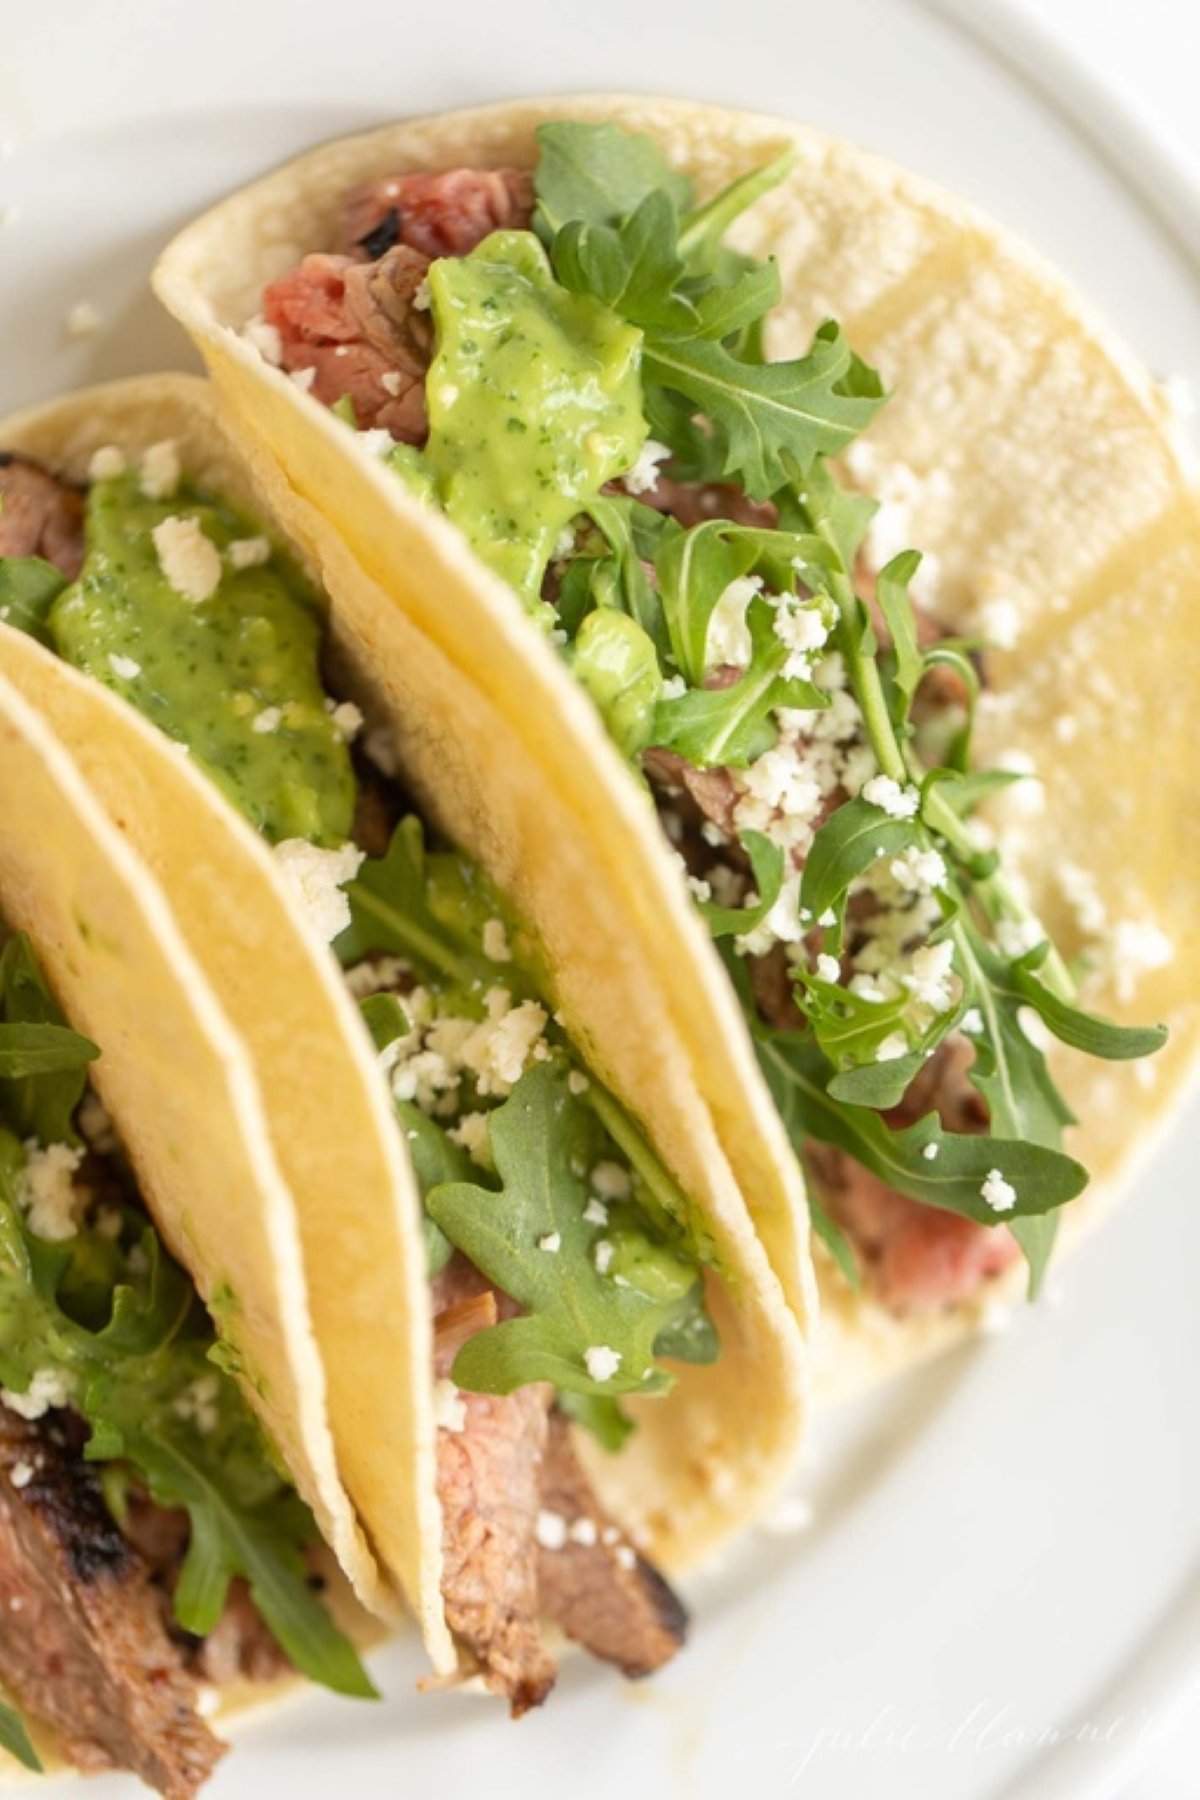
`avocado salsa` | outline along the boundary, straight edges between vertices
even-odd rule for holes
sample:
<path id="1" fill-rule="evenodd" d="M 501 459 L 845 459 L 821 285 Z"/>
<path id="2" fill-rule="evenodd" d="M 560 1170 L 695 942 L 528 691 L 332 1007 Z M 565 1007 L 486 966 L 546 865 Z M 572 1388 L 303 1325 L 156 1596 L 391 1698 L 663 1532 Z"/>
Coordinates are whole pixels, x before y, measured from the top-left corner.
<path id="1" fill-rule="evenodd" d="M 846 1280 L 902 1313 L 970 1300 L 1023 1254 L 1035 1293 L 1051 1254 L 1059 1209 L 1082 1191 L 1088 1174 L 1062 1147 L 1071 1117 L 1025 1015 L 1076 1050 L 1116 1060 L 1152 1053 L 1165 1033 L 1110 1025 L 1079 1008 L 1075 978 L 971 815 L 1018 776 L 971 765 L 975 706 L 988 676 L 987 644 L 938 632 L 918 552 L 881 553 L 876 503 L 854 483 L 856 440 L 885 400 L 881 382 L 829 320 L 803 356 L 773 361 L 766 341 L 780 273 L 728 243 L 729 227 L 789 174 L 788 150 L 703 201 L 648 136 L 565 119 L 538 127 L 536 167 L 386 173 L 346 192 L 339 237 L 266 286 L 246 340 L 343 419 L 424 503 L 441 509 L 553 640 L 634 772 L 647 782 L 742 1001 L 764 1074 L 808 1174 L 815 1228 Z"/>
<path id="2" fill-rule="evenodd" d="M 704 1226 L 627 1114 L 585 1071 L 547 1006 L 536 949 L 480 873 L 454 851 L 428 848 L 418 819 L 402 816 L 396 788 L 351 741 L 363 724 L 356 707 L 327 695 L 321 669 L 323 625 L 315 596 L 273 544 L 219 496 L 197 490 L 172 463 L 174 447 L 158 445 L 128 468 L 113 450 L 99 452 L 83 508 L 82 558 L 74 580 L 51 582 L 20 622 L 69 662 L 122 696 L 192 758 L 268 841 L 312 925 L 337 950 L 380 1053 L 421 1186 L 431 1277 L 443 1270 L 456 1248 L 524 1310 L 518 1332 L 510 1320 L 476 1333 L 459 1350 L 453 1377 L 462 1386 L 501 1394 L 538 1379 L 552 1380 L 567 1406 L 613 1448 L 630 1428 L 617 1403 L 620 1394 L 663 1392 L 672 1382 L 664 1361 L 712 1361 L 720 1348 L 703 1300 L 702 1265 L 715 1259 Z M 536 1192 L 522 1172 L 531 1165 L 548 1171 Z M 0 561 L 12 585 L 19 560 Z"/>

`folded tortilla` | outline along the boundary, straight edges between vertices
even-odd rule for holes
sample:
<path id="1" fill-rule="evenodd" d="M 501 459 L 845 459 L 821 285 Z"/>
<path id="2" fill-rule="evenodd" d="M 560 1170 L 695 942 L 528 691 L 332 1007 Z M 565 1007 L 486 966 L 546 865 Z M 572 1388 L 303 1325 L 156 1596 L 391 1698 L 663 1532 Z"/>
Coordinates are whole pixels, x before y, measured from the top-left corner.
<path id="1" fill-rule="evenodd" d="M 0 672 L 52 728 L 113 830 L 148 868 L 252 1061 L 264 1100 L 267 1139 L 293 1197 L 340 1471 L 374 1547 L 416 1612 L 435 1669 L 449 1675 L 460 1666 L 441 1607 L 441 1528 L 434 1476 L 432 1322 L 416 1181 L 374 1049 L 335 962 L 306 926 L 267 846 L 206 777 L 129 705 L 26 637 L 0 624 Z M 611 1081 L 620 1098 L 634 1097 L 648 1137 L 710 1232 L 723 1276 L 711 1278 L 707 1296 L 723 1345 L 712 1366 L 681 1365 L 668 1398 L 632 1402 L 639 1429 L 616 1456 L 580 1445 L 599 1499 L 671 1571 L 690 1565 L 748 1522 L 791 1468 L 807 1405 L 805 1348 L 669 1027 L 642 1009 L 646 1055 Z M 0 425 L 0 442 L 67 476 L 83 477 L 96 449 L 114 444 L 131 460 L 162 439 L 174 440 L 187 478 L 277 530 L 287 509 L 290 541 L 324 580 L 343 597 L 330 613 L 331 641 L 366 711 L 392 727 L 404 761 L 412 744 L 423 743 L 439 773 L 430 808 L 457 788 L 483 743 L 499 754 L 501 796 L 488 828 L 499 839 L 514 814 L 528 819 L 542 802 L 544 776 L 497 709 L 354 566 L 317 514 L 295 503 L 276 465 L 260 455 L 241 464 L 219 422 L 211 389 L 193 378 L 170 375 L 98 388 Z M 603 994 L 626 995 L 598 946 L 586 951 L 547 933 L 541 948 L 552 978 L 547 1002 L 575 1026 L 564 961 L 572 949 L 584 959 L 601 1028 L 575 1032 L 577 1046 L 603 1079 Z M 522 846 L 545 871 L 557 865 L 553 807 L 547 825 L 537 845 Z M 590 867 L 575 856 L 560 877 L 588 886 Z"/>
<path id="2" fill-rule="evenodd" d="M 791 1220 L 804 1214 L 798 1171 L 717 958 L 687 900 L 663 838 L 586 697 L 507 587 L 324 408 L 240 338 L 268 280 L 335 240 L 340 199 L 353 184 L 400 172 L 467 165 L 533 167 L 536 125 L 549 119 L 610 120 L 653 137 L 704 197 L 791 145 L 798 154 L 789 176 L 737 222 L 732 242 L 779 263 L 785 299 L 768 322 L 771 355 L 800 354 L 824 317 L 838 317 L 856 350 L 879 368 L 892 396 L 864 438 L 877 469 L 909 477 L 912 539 L 940 562 L 939 619 L 969 628 L 989 594 L 1011 603 L 1020 649 L 990 661 L 995 702 L 979 736 L 983 759 L 1013 744 L 1033 754 L 1047 790 L 1041 831 L 1055 858 L 1023 857 L 1034 906 L 1069 954 L 1082 940 L 1054 866 L 1086 868 L 1109 918 L 1152 922 L 1175 943 L 1174 959 L 1132 987 L 1114 967 L 1094 998 L 1111 1016 L 1165 1019 L 1172 1038 L 1152 1064 L 1129 1070 L 1052 1052 L 1052 1070 L 1082 1121 L 1069 1146 L 1093 1172 L 1090 1192 L 1066 1210 L 1064 1245 L 1095 1221 L 1169 1114 L 1200 1050 L 1200 821 L 1192 798 L 1200 675 L 1192 622 L 1200 574 L 1200 513 L 1192 468 L 1159 391 L 1053 273 L 988 221 L 934 187 L 852 146 L 782 121 L 672 100 L 592 96 L 522 102 L 408 121 L 316 149 L 243 190 L 185 229 L 161 258 L 155 289 L 199 344 L 243 444 L 282 471 L 279 510 L 322 560 L 336 607 L 382 591 L 392 604 L 375 618 L 381 646 L 413 626 L 437 645 L 505 722 L 510 746 L 542 765 L 542 792 L 498 791 L 493 740 L 457 734 L 450 711 L 427 707 L 404 752 L 437 817 L 500 880 L 556 950 L 574 1017 L 587 1026 L 604 1068 L 637 1070 L 640 1026 L 651 1007 L 670 1020 L 775 1270 L 799 1318 L 810 1320 L 812 1297 Z M 958 1337 L 981 1318 L 984 1301 L 904 1320 L 850 1289 L 818 1251 L 825 1314 L 818 1375 L 825 1392 L 843 1392 Z M 400 657 L 387 655 L 389 680 L 404 680 Z M 1077 728 L 1057 729 L 1065 705 Z M 452 753 L 455 781 L 438 779 Z"/>
<path id="3" fill-rule="evenodd" d="M 311 1508 L 330 1556 L 323 1559 L 327 1602 L 342 1627 L 360 1647 L 378 1641 L 383 1629 L 371 1615 L 395 1621 L 397 1599 L 367 1540 L 337 1465 L 325 1375 L 315 1339 L 294 1208 L 268 1132 L 262 1096 L 248 1052 L 230 1024 L 157 886 L 120 831 L 105 815 L 64 745 L 17 685 L 0 675 L 0 909 L 7 927 L 26 932 L 71 1027 L 96 1040 L 103 1051 L 89 1078 L 118 1129 L 142 1199 L 162 1238 L 212 1312 L 243 1389 L 297 1491 Z M 225 1718 L 294 1687 L 298 1676 L 263 1683 L 238 1680 L 219 1693 L 218 1716 Z M 51 1738 L 32 1720 L 29 1728 L 47 1766 L 57 1766 Z M 0 1782 L 16 1781 L 22 1773 L 5 1757 Z"/>

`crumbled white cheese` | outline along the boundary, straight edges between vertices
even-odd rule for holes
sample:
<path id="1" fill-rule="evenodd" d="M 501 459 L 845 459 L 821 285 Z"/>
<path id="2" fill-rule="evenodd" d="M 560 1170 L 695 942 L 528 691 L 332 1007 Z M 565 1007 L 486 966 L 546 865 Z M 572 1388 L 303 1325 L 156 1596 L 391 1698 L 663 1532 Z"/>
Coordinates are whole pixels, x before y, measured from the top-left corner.
<path id="1" fill-rule="evenodd" d="M 35 1471 L 33 1465 L 28 1462 L 22 1460 L 13 1464 L 9 1472 L 9 1480 L 14 1489 L 20 1490 L 26 1487 L 32 1479 Z"/>
<path id="2" fill-rule="evenodd" d="M 622 1354 L 605 1345 L 588 1346 L 584 1353 L 584 1362 L 589 1378 L 598 1383 L 603 1383 L 612 1379 L 618 1371 L 623 1359 Z"/>
<path id="3" fill-rule="evenodd" d="M 401 391 L 403 380 L 401 373 L 396 370 L 387 370 L 380 375 L 380 384 L 386 393 L 394 397 L 398 397 Z"/>
<path id="4" fill-rule="evenodd" d="M 351 919 L 349 900 L 341 890 L 356 875 L 365 856 L 352 842 L 335 849 L 322 849 L 301 839 L 287 839 L 275 846 L 273 854 L 277 865 L 296 899 L 309 925 L 326 942 L 331 942 L 349 926 Z"/>
<path id="5" fill-rule="evenodd" d="M 116 653 L 110 653 L 107 660 L 114 675 L 123 680 L 135 680 L 142 672 L 142 667 L 137 661 L 127 656 Z"/>
<path id="6" fill-rule="evenodd" d="M 352 995 L 360 1000 L 379 991 L 399 991 L 410 972 L 409 965 L 401 958 L 387 955 L 365 959 L 346 971 L 344 979 Z M 405 1011 L 413 1018 L 413 1002 L 419 995 L 418 1004 L 426 998 L 424 990 L 418 989 L 404 996 Z"/>
<path id="7" fill-rule="evenodd" d="M 428 277 L 424 277 L 413 292 L 412 307 L 414 311 L 428 311 L 431 307 L 431 296 L 428 281 Z"/>
<path id="8" fill-rule="evenodd" d="M 270 735 L 277 732 L 282 721 L 283 715 L 282 709 L 278 706 L 271 706 L 260 712 L 252 721 L 252 729 L 254 733 L 261 735 Z"/>
<path id="9" fill-rule="evenodd" d="M 85 1094 L 76 1115 L 79 1130 L 91 1148 L 99 1154 L 109 1154 L 117 1150 L 117 1140 L 110 1116 L 96 1092 L 89 1088 Z"/>
<path id="10" fill-rule="evenodd" d="M 915 816 L 919 804 L 919 794 L 916 788 L 910 784 L 902 787 L 893 778 L 883 775 L 877 775 L 864 783 L 861 790 L 862 797 L 869 803 L 879 808 L 891 817 L 904 818 Z"/>
<path id="11" fill-rule="evenodd" d="M 971 1006 L 966 1010 L 960 1024 L 960 1030 L 969 1035 L 981 1035 L 985 1027 L 981 1011 L 976 1007 Z"/>
<path id="12" fill-rule="evenodd" d="M 562 1549 L 567 1542 L 568 1526 L 566 1519 L 561 1515 L 551 1510 L 543 1509 L 538 1512 L 535 1524 L 535 1538 L 541 1548 L 552 1551 Z"/>
<path id="13" fill-rule="evenodd" d="M 611 1266 L 615 1253 L 615 1248 L 611 1241 L 606 1239 L 601 1239 L 596 1243 L 593 1254 L 594 1265 L 598 1273 L 607 1274 Z"/>
<path id="14" fill-rule="evenodd" d="M 822 952 L 817 958 L 816 965 L 817 976 L 823 981 L 834 984 L 839 982 L 841 970 L 840 963 L 837 957 Z"/>
<path id="15" fill-rule="evenodd" d="M 205 602 L 217 591 L 221 577 L 221 558 L 216 546 L 203 532 L 197 519 L 190 517 L 171 516 L 157 524 L 151 533 L 160 567 L 170 586 L 182 597 L 193 603 Z"/>
<path id="16" fill-rule="evenodd" d="M 98 331 L 103 322 L 103 316 L 94 303 L 86 300 L 73 304 L 66 316 L 66 332 L 72 338 L 82 338 L 93 334 Z"/>
<path id="17" fill-rule="evenodd" d="M 215 1372 L 201 1375 L 191 1382 L 172 1402 L 172 1409 L 178 1417 L 194 1424 L 200 1435 L 211 1435 L 218 1427 L 220 1420 L 218 1400 L 219 1392 L 219 1378 Z"/>
<path id="18" fill-rule="evenodd" d="M 904 1031 L 897 1031 L 888 1035 L 879 1045 L 875 1054 L 875 1062 L 887 1062 L 900 1059 L 909 1053 L 909 1044 Z"/>
<path id="19" fill-rule="evenodd" d="M 590 1173 L 590 1185 L 602 1200 L 618 1200 L 628 1198 L 632 1190 L 632 1181 L 629 1168 L 610 1160 L 596 1163 Z"/>
<path id="20" fill-rule="evenodd" d="M 263 534 L 231 541 L 226 553 L 231 566 L 237 571 L 241 571 L 268 563 L 272 553 L 271 541 Z"/>
<path id="21" fill-rule="evenodd" d="M 933 1161 L 938 1158 L 940 1146 L 936 1141 L 931 1142 L 924 1146 L 922 1153 L 923 1158 L 928 1161 Z"/>
<path id="22" fill-rule="evenodd" d="M 637 1558 L 634 1550 L 629 1544 L 618 1544 L 614 1551 L 614 1556 L 619 1566 L 626 1570 L 632 1570 L 636 1565 Z"/>
<path id="23" fill-rule="evenodd" d="M 477 1164 L 490 1168 L 493 1162 L 491 1146 L 489 1117 L 485 1111 L 472 1111 L 463 1115 L 454 1127 L 450 1128 L 447 1133 L 450 1140 L 464 1149 Z"/>
<path id="24" fill-rule="evenodd" d="M 705 660 L 707 670 L 727 665 L 743 669 L 748 666 L 752 655 L 752 642 L 746 616 L 748 606 L 763 587 L 762 578 L 745 576 L 736 579 L 722 592 L 710 615 L 707 628 Z"/>
<path id="25" fill-rule="evenodd" d="M 386 726 L 374 725 L 364 735 L 362 747 L 367 759 L 384 775 L 395 777 L 400 773 L 399 756 L 390 730 Z"/>
<path id="26" fill-rule="evenodd" d="M 28 1421 L 39 1419 L 50 1409 L 67 1405 L 72 1397 L 72 1385 L 68 1376 L 63 1372 L 48 1369 L 35 1371 L 26 1390 L 20 1394 L 6 1388 L 0 1389 L 0 1401 L 12 1411 Z"/>
<path id="27" fill-rule="evenodd" d="M 1130 919 L 1117 922 L 1113 927 L 1108 944 L 1106 960 L 1111 968 L 1118 999 L 1123 1002 L 1133 999 L 1142 976 L 1165 965 L 1174 957 L 1174 945 L 1168 936 L 1151 921 Z"/>
<path id="28" fill-rule="evenodd" d="M 462 1432 L 466 1426 L 467 1412 L 466 1403 L 460 1391 L 454 1382 L 444 1377 L 434 1382 L 433 1397 L 433 1410 L 435 1422 L 438 1427 L 454 1433 Z"/>
<path id="29" fill-rule="evenodd" d="M 332 723 L 343 743 L 352 743 L 362 730 L 364 721 L 362 712 L 353 702 L 344 701 L 339 703 L 327 703 L 327 708 Z"/>
<path id="30" fill-rule="evenodd" d="M 578 1097 L 587 1091 L 590 1084 L 587 1076 L 581 1071 L 572 1069 L 568 1075 L 568 1089 L 571 1094 Z"/>
<path id="31" fill-rule="evenodd" d="M 358 440 L 363 449 L 370 455 L 381 458 L 387 455 L 395 446 L 395 441 L 387 430 L 380 428 L 374 428 L 358 432 Z"/>
<path id="32" fill-rule="evenodd" d="M 599 1534 L 595 1521 L 586 1515 L 582 1515 L 572 1522 L 569 1529 L 569 1536 L 572 1542 L 584 1547 L 594 1547 L 599 1539 Z"/>
<path id="33" fill-rule="evenodd" d="M 309 366 L 289 371 L 289 378 L 295 386 L 303 392 L 308 392 L 313 388 L 316 378 L 316 366 Z"/>
<path id="34" fill-rule="evenodd" d="M 1043 941 L 1046 936 L 1045 928 L 1035 916 L 1017 920 L 1005 919 L 998 922 L 995 928 L 996 945 L 1003 956 L 1012 960 L 1017 960 Z"/>
<path id="35" fill-rule="evenodd" d="M 798 604 L 789 596 L 777 596 L 773 626 L 775 635 L 788 647 L 790 653 L 780 672 L 785 679 L 804 679 L 811 674 L 813 653 L 824 645 L 829 635 L 829 628 L 818 606 Z"/>
<path id="36" fill-rule="evenodd" d="M 504 922 L 497 917 L 485 922 L 482 935 L 482 944 L 484 955 L 493 962 L 509 962 L 513 959 Z"/>
<path id="37" fill-rule="evenodd" d="M 555 1231 L 544 1235 L 537 1240 L 537 1246 L 539 1250 L 548 1254 L 558 1254 L 561 1249 L 562 1237 L 560 1232 Z"/>
<path id="38" fill-rule="evenodd" d="M 281 366 L 283 352 L 281 334 L 276 326 L 267 322 L 261 315 L 255 315 L 243 326 L 241 334 L 244 341 L 272 366 Z"/>
<path id="39" fill-rule="evenodd" d="M 1012 650 L 1020 639 L 1022 622 L 1020 610 L 1011 598 L 995 596 L 984 601 L 978 609 L 976 617 L 980 634 L 989 645 L 999 650 Z"/>
<path id="40" fill-rule="evenodd" d="M 606 1227 L 609 1221 L 608 1209 L 603 1200 L 593 1196 L 588 1201 L 584 1209 L 583 1217 L 586 1222 Z"/>
<path id="41" fill-rule="evenodd" d="M 127 464 L 124 453 L 114 444 L 99 446 L 92 454 L 88 467 L 88 479 L 91 484 L 117 478 L 125 472 Z"/>
<path id="42" fill-rule="evenodd" d="M 661 690 L 662 698 L 666 700 L 674 700 L 683 698 L 688 690 L 688 685 L 684 677 L 677 675 L 664 679 Z"/>
<path id="43" fill-rule="evenodd" d="M 670 448 L 652 439 L 647 439 L 636 461 L 621 479 L 626 492 L 636 496 L 652 490 L 657 484 L 659 477 L 659 464 L 671 456 Z"/>
<path id="44" fill-rule="evenodd" d="M 932 849 L 926 850 L 911 844 L 897 857 L 892 860 L 889 866 L 892 877 L 908 893 L 927 894 L 944 885 L 947 873 L 945 861 L 939 852 Z"/>
<path id="45" fill-rule="evenodd" d="M 1016 1203 L 1016 1190 L 1004 1177 L 999 1169 L 991 1169 L 981 1187 L 980 1192 L 985 1202 L 996 1212 L 1010 1211 Z"/>
<path id="46" fill-rule="evenodd" d="M 182 469 L 177 443 L 169 438 L 150 445 L 143 453 L 140 463 L 139 484 L 142 495 L 152 501 L 166 500 L 175 494 L 182 476 Z"/>
<path id="47" fill-rule="evenodd" d="M 902 977 L 902 984 L 912 995 L 917 1005 L 928 1008 L 933 1014 L 944 1014 L 955 1004 L 952 984 L 953 968 L 953 944 L 945 940 L 939 943 L 923 946 L 913 953 L 910 972 Z"/>
<path id="48" fill-rule="evenodd" d="M 40 1238 L 51 1241 L 64 1241 L 76 1235 L 80 1211 L 87 1198 L 86 1192 L 75 1187 L 74 1178 L 83 1160 L 84 1150 L 56 1143 L 42 1148 L 31 1140 L 25 1147 L 26 1159 L 18 1180 L 17 1199 L 24 1212 L 29 1229 Z"/>

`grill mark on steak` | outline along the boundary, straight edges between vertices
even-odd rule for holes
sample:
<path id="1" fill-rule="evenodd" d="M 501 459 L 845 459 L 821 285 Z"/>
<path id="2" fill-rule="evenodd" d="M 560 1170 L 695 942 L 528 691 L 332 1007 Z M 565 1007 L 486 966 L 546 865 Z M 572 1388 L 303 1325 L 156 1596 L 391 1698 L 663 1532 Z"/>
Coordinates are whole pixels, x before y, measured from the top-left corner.
<path id="1" fill-rule="evenodd" d="M 82 493 L 33 460 L 12 452 L 0 451 L 0 557 L 23 557 L 38 556 L 53 564 L 70 581 L 79 576 L 84 553 L 83 517 L 84 502 Z"/>
<path id="2" fill-rule="evenodd" d="M 70 1414 L 57 1412 L 31 1423 L 0 1406 L 0 1612 L 7 1628 L 0 1634 L 0 1680 L 30 1714 L 54 1729 L 62 1754 L 80 1770 L 130 1769 L 169 1800 L 191 1800 L 225 1750 L 196 1712 L 196 1690 L 163 1623 L 160 1598 L 145 1562 L 117 1529 L 104 1504 L 95 1470 L 81 1460 L 82 1427 Z"/>
<path id="3" fill-rule="evenodd" d="M 543 1701 L 555 1682 L 556 1668 L 541 1642 L 535 1532 L 541 1471 L 553 1391 L 549 1384 L 532 1384 L 506 1396 L 459 1392 L 465 1415 L 461 1431 L 439 1426 L 437 1434 L 437 1488 L 443 1516 L 443 1599 L 450 1628 L 477 1662 L 488 1687 L 507 1696 L 514 1719 Z M 466 1259 L 457 1254 L 435 1280 L 435 1375 L 446 1378 L 463 1338 L 462 1323 L 474 1319 L 474 1330 L 496 1318 L 499 1297 Z"/>
<path id="4" fill-rule="evenodd" d="M 654 1567 L 619 1538 L 613 1522 L 599 1504 L 576 1457 L 567 1419 L 557 1411 L 551 1413 L 541 1481 L 541 1505 L 573 1525 L 588 1520 L 593 1541 L 581 1543 L 570 1534 L 561 1549 L 541 1549 L 538 1560 L 538 1584 L 543 1611 L 569 1636 L 598 1657 L 616 1665 L 629 1678 L 645 1677 L 669 1662 L 687 1638 L 688 1616 L 677 1595 Z"/>

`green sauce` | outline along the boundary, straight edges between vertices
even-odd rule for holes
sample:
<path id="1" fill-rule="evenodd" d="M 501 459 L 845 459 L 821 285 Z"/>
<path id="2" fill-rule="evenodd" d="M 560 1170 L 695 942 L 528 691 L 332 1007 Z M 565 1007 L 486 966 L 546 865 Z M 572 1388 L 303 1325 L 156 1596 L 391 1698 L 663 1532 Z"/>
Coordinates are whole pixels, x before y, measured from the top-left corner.
<path id="1" fill-rule="evenodd" d="M 184 487 L 170 500 L 146 500 L 133 472 L 94 485 L 88 499 L 86 556 L 80 577 L 56 601 L 47 620 L 52 645 L 64 659 L 120 694 L 171 739 L 186 746 L 193 759 L 258 830 L 273 842 L 300 837 L 322 844 L 342 844 L 350 835 L 356 793 L 347 749 L 326 710 L 319 668 L 321 621 L 311 601 L 276 559 L 237 571 L 223 554 L 221 581 L 210 599 L 195 603 L 176 591 L 163 573 L 151 532 L 168 518 L 193 519 L 222 554 L 232 541 L 258 535 L 233 509 Z"/>
<path id="2" fill-rule="evenodd" d="M 531 610 L 538 610 L 540 581 L 562 531 L 605 483 L 633 465 L 646 438 L 640 379 L 641 334 L 589 297 L 571 294 L 556 284 L 544 251 L 532 232 L 494 232 L 467 257 L 436 260 L 428 275 L 439 345 L 425 387 L 431 431 L 422 462 L 432 477 L 434 496 L 483 559 L 518 591 Z"/>

